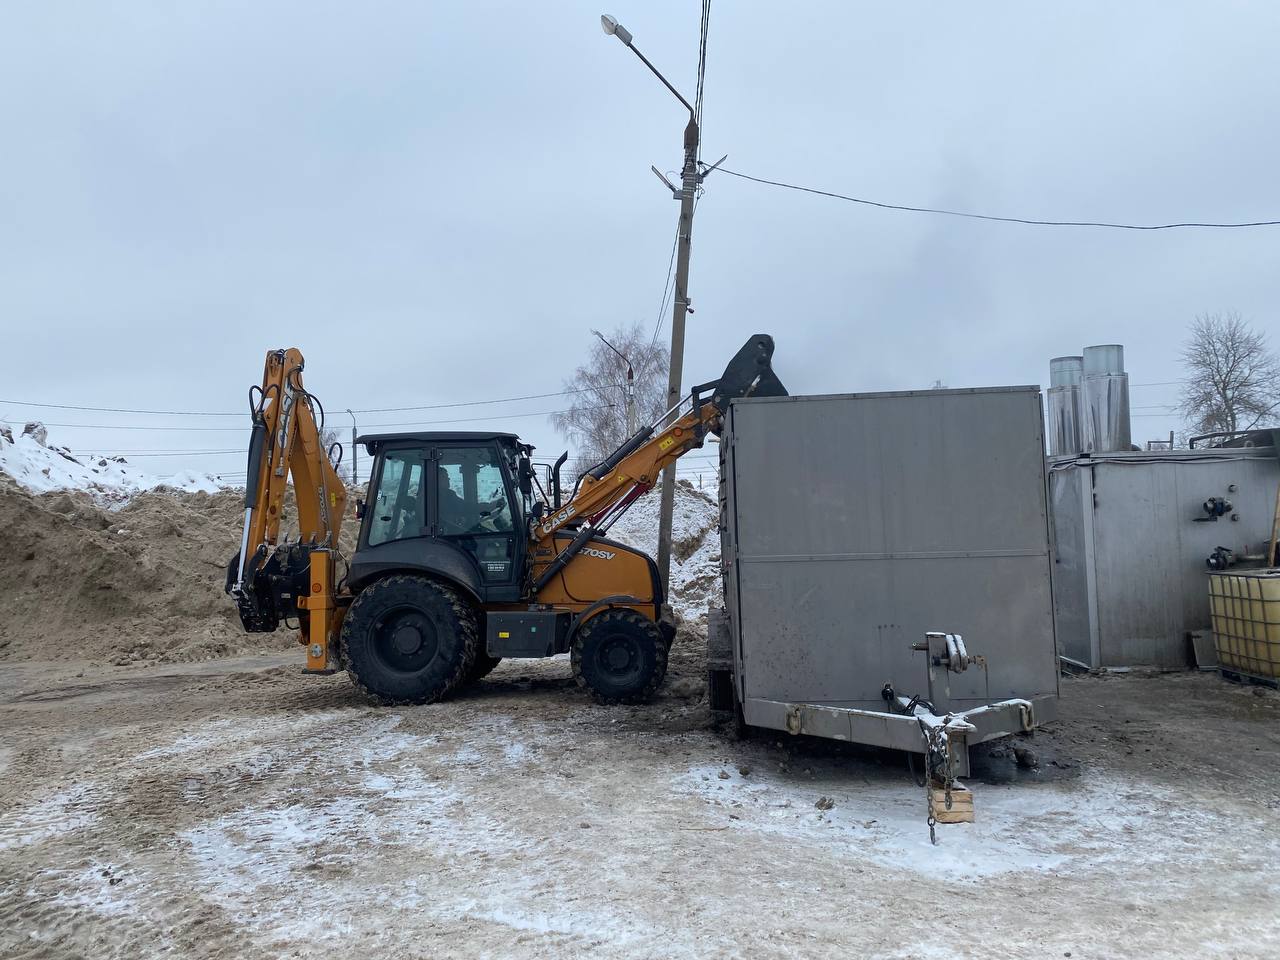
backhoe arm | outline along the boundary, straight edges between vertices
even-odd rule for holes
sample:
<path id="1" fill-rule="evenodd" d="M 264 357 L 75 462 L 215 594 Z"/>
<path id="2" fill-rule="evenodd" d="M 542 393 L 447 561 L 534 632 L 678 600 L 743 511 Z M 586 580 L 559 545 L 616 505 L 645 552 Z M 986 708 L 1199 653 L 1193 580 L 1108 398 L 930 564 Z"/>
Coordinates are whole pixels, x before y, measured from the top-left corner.
<path id="1" fill-rule="evenodd" d="M 690 409 L 682 412 L 685 400 L 656 423 L 641 430 L 598 465 L 582 476 L 569 502 L 537 525 L 532 536 L 535 543 L 553 542 L 557 531 L 586 521 L 581 531 L 544 571 L 534 589 L 549 581 L 589 539 L 592 531 L 614 520 L 638 497 L 653 486 L 662 470 L 691 450 L 702 446 L 707 433 L 719 433 L 730 402 L 737 397 L 787 396 L 785 388 L 772 370 L 773 339 L 765 333 L 752 336 L 733 358 L 719 380 L 692 388 L 688 402 Z"/>
<path id="2" fill-rule="evenodd" d="M 227 591 L 235 597 L 245 628 L 251 631 L 274 631 L 280 619 L 297 614 L 297 599 L 315 591 L 309 589 L 310 552 L 336 549 L 346 501 L 346 490 L 321 442 L 323 409 L 302 384 L 303 357 L 297 349 L 271 351 L 267 354 L 261 388 L 250 389 L 250 410 L 253 422 L 247 465 L 244 524 L 240 551 L 228 566 Z M 277 549 L 286 489 L 292 475 L 300 539 L 293 545 Z"/>

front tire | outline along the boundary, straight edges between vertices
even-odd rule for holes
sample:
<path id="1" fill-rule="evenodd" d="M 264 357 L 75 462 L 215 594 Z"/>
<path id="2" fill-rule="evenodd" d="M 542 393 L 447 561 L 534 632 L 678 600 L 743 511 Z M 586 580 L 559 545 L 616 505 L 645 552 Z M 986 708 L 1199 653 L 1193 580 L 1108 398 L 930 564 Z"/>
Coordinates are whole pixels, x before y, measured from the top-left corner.
<path id="1" fill-rule="evenodd" d="M 486 652 L 478 651 L 472 668 L 464 679 L 464 683 L 469 684 L 477 682 L 489 674 L 501 662 L 502 658 L 490 655 Z"/>
<path id="2" fill-rule="evenodd" d="M 589 690 L 596 701 L 604 704 L 641 703 L 651 699 L 664 678 L 667 667 L 667 645 L 657 624 L 634 611 L 625 609 L 611 609 L 593 616 L 575 635 L 571 651 L 572 671 L 579 685 Z"/>
<path id="3" fill-rule="evenodd" d="M 397 574 L 369 585 L 356 596 L 343 621 L 341 646 L 348 673 L 358 688 L 382 704 L 423 704 L 437 701 L 451 692 L 473 670 L 477 653 L 478 620 L 475 610 L 455 589 L 424 577 Z"/>

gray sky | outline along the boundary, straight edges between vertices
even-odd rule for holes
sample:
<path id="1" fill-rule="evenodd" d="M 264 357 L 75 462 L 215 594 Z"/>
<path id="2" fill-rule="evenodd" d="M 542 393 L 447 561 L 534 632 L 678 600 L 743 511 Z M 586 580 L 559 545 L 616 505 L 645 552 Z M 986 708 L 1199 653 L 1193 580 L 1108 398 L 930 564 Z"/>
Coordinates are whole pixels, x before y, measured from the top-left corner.
<path id="1" fill-rule="evenodd" d="M 637 46 L 692 97 L 700 6 L 693 2 L 424 4 L 220 3 L 9 3 L 0 15 L 0 312 L 4 348 L 0 398 L 89 405 L 239 411 L 269 348 L 296 344 L 308 357 L 307 384 L 333 411 L 554 392 L 588 343 L 588 327 L 656 321 L 678 208 L 647 168 L 678 168 L 684 119 L 680 106 L 597 21 L 606 9 L 633 31 Z M 1280 4 L 1183 2 L 1031 4 L 721 3 L 711 10 L 703 157 L 749 173 L 877 199 L 1023 216 L 1138 221 L 1279 219 Z M 1095 342 L 1123 342 L 1134 384 L 1176 379 L 1178 342 L 1197 311 L 1234 309 L 1277 336 L 1279 229 L 1147 233 L 1002 225 L 875 210 L 712 175 L 695 222 L 686 382 L 711 379 L 750 332 L 774 334 L 776 368 L 793 393 L 1046 382 L 1048 359 Z M 97 451 L 241 447 L 244 432 L 52 428 L 53 440 Z M 553 456 L 562 444 L 540 414 L 565 402 L 549 399 L 452 411 L 363 416 L 363 424 L 502 416 L 440 428 L 511 427 Z M 58 423 L 242 427 L 242 421 L 51 411 L 2 403 L 0 418 Z M 1176 424 L 1157 408 L 1176 397 L 1176 386 L 1134 387 L 1134 440 L 1160 436 Z M 234 455 L 136 459 L 150 471 L 244 469 Z"/>

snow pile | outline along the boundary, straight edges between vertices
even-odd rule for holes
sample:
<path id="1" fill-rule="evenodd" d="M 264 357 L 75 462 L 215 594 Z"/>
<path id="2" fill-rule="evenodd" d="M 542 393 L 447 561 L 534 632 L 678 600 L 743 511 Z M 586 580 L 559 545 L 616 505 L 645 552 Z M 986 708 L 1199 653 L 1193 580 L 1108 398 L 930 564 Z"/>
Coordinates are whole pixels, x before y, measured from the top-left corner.
<path id="1" fill-rule="evenodd" d="M 686 480 L 677 480 L 672 523 L 673 543 L 669 601 L 685 626 L 697 631 L 704 631 L 708 603 L 721 598 L 721 579 L 720 544 L 718 529 L 719 510 L 715 499 Z M 639 498 L 608 532 L 608 536 L 648 553 L 656 558 L 660 507 L 660 491 L 656 488 Z"/>
<path id="2" fill-rule="evenodd" d="M 214 493 L 228 485 L 209 475 L 188 471 L 164 478 L 148 475 L 136 469 L 122 457 L 76 457 L 68 448 L 48 443 L 47 429 L 40 422 L 30 422 L 19 430 L 0 422 L 0 473 L 6 474 L 31 493 L 42 493 L 63 490 L 83 490 L 100 503 L 122 502 L 143 491 L 164 488 L 190 492 Z"/>

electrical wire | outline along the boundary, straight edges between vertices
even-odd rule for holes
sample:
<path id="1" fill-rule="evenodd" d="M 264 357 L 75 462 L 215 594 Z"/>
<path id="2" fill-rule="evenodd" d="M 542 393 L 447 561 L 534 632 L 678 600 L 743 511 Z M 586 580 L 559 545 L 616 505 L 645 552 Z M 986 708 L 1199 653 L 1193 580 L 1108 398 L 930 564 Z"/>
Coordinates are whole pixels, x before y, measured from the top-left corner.
<path id="1" fill-rule="evenodd" d="M 244 416 L 244 411 L 228 412 L 156 410 L 129 408 L 124 408 L 78 405 L 57 404 L 6 399 L 0 399 L 0 403 L 43 408 L 83 411 L 176 416 L 211 416 L 215 417 Z"/>
<path id="2" fill-rule="evenodd" d="M 416 410 L 439 409 L 455 408 L 465 406 L 474 406 L 542 399 L 590 392 L 591 388 L 579 388 L 547 393 L 517 397 L 438 404 L 397 407 L 354 409 L 353 413 L 368 413 L 401 412 Z"/>
<path id="3" fill-rule="evenodd" d="M 650 344 L 651 348 L 656 343 L 662 326 L 671 284 L 679 238 L 679 222 L 678 220 L 669 258 L 668 271 L 664 283 L 663 292 L 653 334 Z"/>
<path id="4" fill-rule="evenodd" d="M 658 316 L 650 346 L 656 344 L 675 292 L 675 279 L 672 275 L 679 238 L 680 223 L 678 219 L 677 223 L 676 236 L 673 243 L 667 278 L 667 282 L 664 286 L 663 299 L 659 309 Z M 693 213 L 695 213 L 701 198 L 701 188 L 695 196 Z"/>
<path id="5" fill-rule="evenodd" d="M 7 404 L 54 409 L 151 415 L 184 416 L 243 417 L 245 411 L 227 412 L 164 410 L 57 404 L 9 399 L 0 399 L 0 404 Z M 363 414 L 368 413 L 403 412 L 417 410 L 442 409 L 496 404 L 549 398 L 587 392 L 588 388 L 582 388 L 516 397 L 382 408 L 370 408 L 352 409 L 353 413 Z"/>
<path id="6" fill-rule="evenodd" d="M 694 119 L 700 131 L 697 150 L 697 159 L 701 160 L 702 143 L 703 139 L 701 133 L 703 126 L 703 103 L 705 87 L 706 56 L 711 0 L 702 0 L 702 5 L 699 42 L 699 52 L 695 98 Z"/>
<path id="7" fill-rule="evenodd" d="M 200 432 L 243 432 L 249 429 L 248 425 L 240 427 L 202 427 L 135 425 L 91 424 L 57 423 L 49 422 L 45 426 L 68 428 L 137 430 Z M 494 416 L 439 420 L 422 420 L 367 424 L 362 425 L 362 429 L 372 427 L 409 426 L 422 426 L 442 424 L 454 424 L 547 416 L 569 412 L 567 409 L 530 413 L 508 414 Z M 614 405 L 606 404 L 596 409 Z"/>
<path id="8" fill-rule="evenodd" d="M 1280 226 L 1280 220 L 1265 220 L 1241 222 L 1197 222 L 1193 221 L 1152 224 L 1135 224 L 1116 222 L 1073 220 L 1049 220 L 991 215 L 928 207 L 887 203 L 755 176 L 722 167 L 716 169 L 731 176 L 758 183 L 817 195 L 883 209 L 950 216 L 968 219 L 1029 225 L 1103 228 L 1148 231 L 1182 228 L 1241 228 L 1271 226 Z"/>
<path id="9" fill-rule="evenodd" d="M 125 457 L 129 459 L 138 458 L 169 457 L 180 456 L 184 457 L 205 456 L 225 456 L 234 455 L 243 457 L 247 454 L 245 449 L 236 449 L 234 450 L 195 451 L 172 451 L 151 453 L 107 454 L 88 454 L 84 455 L 86 459 L 103 458 L 110 458 L 114 456 Z"/>

